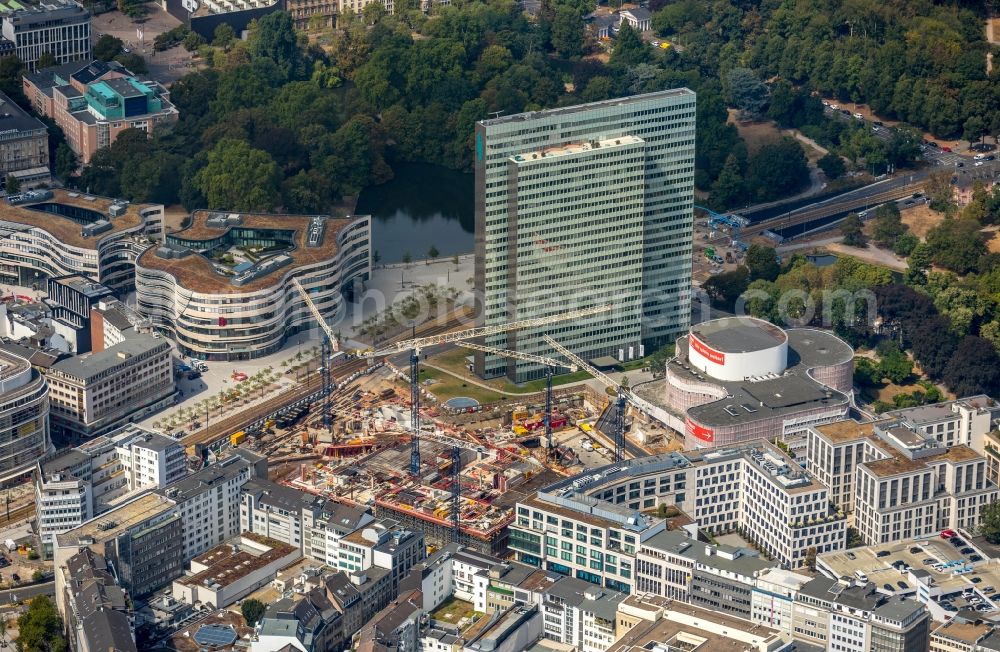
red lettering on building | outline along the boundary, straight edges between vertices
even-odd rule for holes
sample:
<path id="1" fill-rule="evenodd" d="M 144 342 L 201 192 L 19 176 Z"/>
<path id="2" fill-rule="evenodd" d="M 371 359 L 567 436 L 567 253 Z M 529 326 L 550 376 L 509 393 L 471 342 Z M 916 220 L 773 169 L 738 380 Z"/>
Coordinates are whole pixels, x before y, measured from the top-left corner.
<path id="1" fill-rule="evenodd" d="M 688 433 L 706 442 L 714 442 L 714 432 L 711 428 L 707 428 L 694 422 L 690 418 L 686 418 L 686 429 Z"/>
<path id="2" fill-rule="evenodd" d="M 690 343 L 692 348 L 700 354 L 712 362 L 721 365 L 725 365 L 725 354 L 709 347 L 701 341 L 692 333 L 689 338 Z"/>

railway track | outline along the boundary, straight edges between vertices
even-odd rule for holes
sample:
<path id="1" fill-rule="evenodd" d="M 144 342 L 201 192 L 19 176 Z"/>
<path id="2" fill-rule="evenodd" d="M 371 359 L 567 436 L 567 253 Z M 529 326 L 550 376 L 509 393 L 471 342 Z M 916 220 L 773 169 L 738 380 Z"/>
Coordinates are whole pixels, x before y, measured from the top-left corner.
<path id="1" fill-rule="evenodd" d="M 35 512 L 35 505 L 33 502 L 16 508 L 12 508 L 9 513 L 5 510 L 0 511 L 0 524 L 5 525 L 11 523 L 15 523 L 33 516 Z"/>
<path id="2" fill-rule="evenodd" d="M 811 222 L 840 213 L 847 212 L 874 206 L 886 202 L 906 198 L 923 189 L 923 182 L 917 182 L 873 195 L 829 203 L 779 216 L 753 224 L 741 229 L 741 236 L 747 237 L 759 234 L 766 230 L 778 230 Z"/>

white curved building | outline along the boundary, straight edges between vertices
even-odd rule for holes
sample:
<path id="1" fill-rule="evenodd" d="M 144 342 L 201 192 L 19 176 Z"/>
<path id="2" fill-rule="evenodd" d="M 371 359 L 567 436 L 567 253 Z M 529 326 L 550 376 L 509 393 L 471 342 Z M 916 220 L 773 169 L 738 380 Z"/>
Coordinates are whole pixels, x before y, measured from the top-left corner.
<path id="1" fill-rule="evenodd" d="M 128 290 L 133 285 L 135 272 L 134 262 L 141 252 L 162 238 L 163 228 L 163 206 L 135 204 L 57 189 L 31 191 L 10 196 L 0 203 L 0 283 L 44 289 L 47 278 L 76 274 L 84 275 L 116 291 Z"/>
<path id="2" fill-rule="evenodd" d="M 678 338 L 675 357 L 667 363 L 662 395 L 655 397 L 646 392 L 643 397 L 665 407 L 673 427 L 684 434 L 686 448 L 719 447 L 757 439 L 783 438 L 794 450 L 804 446 L 806 429 L 810 426 L 846 418 L 850 406 L 853 378 L 853 348 L 830 332 L 807 328 L 784 330 L 766 321 L 749 317 L 728 317 L 692 326 L 688 335 Z"/>
<path id="3" fill-rule="evenodd" d="M 325 216 L 234 214 L 195 212 L 188 227 L 167 236 L 165 246 L 148 248 L 136 262 L 136 287 L 139 312 L 150 318 L 158 329 L 170 335 L 184 354 L 203 360 L 239 360 L 260 357 L 278 350 L 289 335 L 314 326 L 313 316 L 291 280 L 298 279 L 323 315 L 334 316 L 343 309 L 344 295 L 369 278 L 371 271 L 370 216 L 359 216 L 337 219 Z"/>
<path id="4" fill-rule="evenodd" d="M 31 472 L 38 459 L 52 451 L 48 418 L 49 410 L 49 388 L 43 376 L 25 359 L 0 349 L 0 483 L 5 483 Z"/>

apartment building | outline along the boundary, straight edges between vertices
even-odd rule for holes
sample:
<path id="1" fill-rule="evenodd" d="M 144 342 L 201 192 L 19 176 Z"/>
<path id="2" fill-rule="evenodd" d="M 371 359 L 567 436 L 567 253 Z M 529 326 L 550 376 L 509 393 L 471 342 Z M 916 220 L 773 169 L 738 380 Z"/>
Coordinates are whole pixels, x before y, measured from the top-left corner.
<path id="1" fill-rule="evenodd" d="M 372 523 L 376 519 L 367 509 L 346 505 L 332 501 L 326 501 L 316 513 L 306 510 L 303 514 L 303 527 L 307 534 L 307 544 L 303 554 L 332 568 L 339 564 L 340 544 L 344 537 Z"/>
<path id="2" fill-rule="evenodd" d="M 67 606 L 62 613 L 65 622 L 69 648 L 83 652 L 105 652 L 111 650 L 118 652 L 138 652 L 134 637 L 134 616 L 127 593 L 116 583 L 115 578 L 104 557 L 85 547 L 80 553 L 68 559 L 65 566 L 55 569 L 61 574 L 64 591 L 61 602 Z"/>
<path id="3" fill-rule="evenodd" d="M 648 456 L 590 470 L 546 487 L 516 505 L 515 521 L 511 524 L 509 547 L 522 562 L 620 590 L 634 587 L 633 573 L 636 554 L 641 545 L 665 529 L 664 522 L 646 515 L 661 504 L 675 506 L 692 516 L 696 526 L 714 534 L 738 530 L 782 564 L 798 567 L 813 547 L 818 553 L 842 549 L 846 543 L 845 516 L 829 506 L 828 491 L 772 443 L 757 441 L 731 447 Z"/>
<path id="4" fill-rule="evenodd" d="M 269 652 L 282 649 L 295 649 L 307 652 L 319 652 L 342 649 L 344 643 L 343 616 L 321 587 L 306 591 L 302 599 L 282 598 L 268 606 L 264 616 L 258 624 L 254 639 L 250 643 L 250 652 Z"/>
<path id="5" fill-rule="evenodd" d="M 930 634 L 931 617 L 925 607 L 917 601 L 899 597 L 889 597 L 877 591 L 875 584 L 855 585 L 818 576 L 801 587 L 796 597 L 793 618 L 795 637 L 823 647 L 831 652 L 878 652 L 926 650 Z"/>
<path id="6" fill-rule="evenodd" d="M 167 340 L 157 334 L 133 333 L 121 342 L 103 351 L 65 359 L 55 363 L 48 371 L 47 378 L 51 388 L 53 432 L 69 438 L 86 438 L 106 433 L 129 421 L 140 418 L 174 403 L 176 390 L 171 361 L 172 348 Z"/>
<path id="7" fill-rule="evenodd" d="M 487 345 L 539 354 L 550 352 L 541 336 L 545 331 L 585 358 L 609 355 L 627 360 L 644 355 L 644 348 L 667 343 L 687 330 L 689 319 L 695 113 L 696 95 L 688 89 L 676 89 L 576 106 L 519 114 L 481 121 L 475 125 L 476 224 L 475 289 L 485 300 L 483 324 L 489 326 L 530 316 L 539 317 L 601 304 L 616 291 L 614 311 L 543 329 L 530 329 L 488 337 Z M 530 362 L 511 363 L 499 356 L 476 354 L 476 373 L 489 377 L 505 375 L 518 382 L 542 376 L 545 368 Z"/>
<path id="8" fill-rule="evenodd" d="M 891 411 L 882 414 L 882 419 L 897 420 L 906 428 L 932 436 L 943 446 L 966 445 L 982 455 L 984 451 L 984 438 L 993 428 L 993 424 L 1000 416 L 1000 404 L 987 395 L 977 395 L 935 404 Z"/>
<path id="9" fill-rule="evenodd" d="M 28 474 L 37 460 L 51 452 L 52 444 L 49 429 L 50 396 L 49 385 L 39 371 L 33 368 L 28 359 L 7 351 L 0 349 L 0 484 L 7 484 Z"/>
<path id="10" fill-rule="evenodd" d="M 810 471 L 829 485 L 840 510 L 851 504 L 859 533 L 866 543 L 875 544 L 932 534 L 946 528 L 972 529 L 978 525 L 982 508 L 1000 495 L 996 485 L 986 477 L 986 459 L 964 443 L 944 443 L 955 440 L 945 427 L 939 440 L 935 423 L 934 432 L 921 430 L 911 422 L 899 418 L 864 424 L 847 421 L 811 428 L 807 441 L 807 464 Z"/>
<path id="11" fill-rule="evenodd" d="M 140 492 L 162 488 L 184 477 L 187 473 L 184 447 L 173 439 L 130 425 L 107 435 L 93 439 L 78 447 L 61 451 L 36 462 L 35 481 L 36 518 L 44 556 L 51 557 L 55 535 L 76 527 Z"/>
<path id="12" fill-rule="evenodd" d="M 37 5 L 24 6 L 19 3 L 16 11 L 8 12 L 3 15 L 0 30 L 4 39 L 14 45 L 14 52 L 29 71 L 34 71 L 42 54 L 51 53 L 59 64 L 88 59 L 91 55 L 91 15 L 83 6 L 71 0 L 51 0 Z"/>
<path id="13" fill-rule="evenodd" d="M 0 205 L 0 283 L 44 289 L 48 277 L 79 275 L 107 286 L 116 293 L 128 291 L 134 286 L 136 273 L 134 261 L 140 253 L 163 236 L 163 206 L 131 203 L 58 189 L 41 189 L 8 196 Z"/>
<path id="14" fill-rule="evenodd" d="M 5 185 L 8 174 L 17 179 L 23 189 L 28 189 L 51 182 L 49 167 L 48 131 L 44 123 L 29 114 L 9 98 L 6 94 L 0 93 L 0 175 Z"/>
<path id="15" fill-rule="evenodd" d="M 550 585 L 545 592 L 541 605 L 543 637 L 572 646 L 581 652 L 604 652 L 615 642 L 615 623 L 618 606 L 626 597 L 625 593 L 609 591 L 572 577 L 563 577 Z"/>
<path id="16" fill-rule="evenodd" d="M 252 479 L 261 480 L 260 467 L 255 463 L 262 458 L 240 448 L 231 455 L 159 491 L 158 494 L 174 503 L 181 522 L 184 535 L 182 551 L 183 559 L 188 560 L 241 533 L 241 487 Z"/>
<path id="17" fill-rule="evenodd" d="M 241 531 L 253 533 L 288 544 L 302 551 L 306 548 L 307 535 L 303 527 L 303 512 L 317 510 L 326 502 L 323 498 L 266 480 L 250 480 L 241 487 L 240 526 Z"/>
<path id="18" fill-rule="evenodd" d="M 179 113 L 170 100 L 169 90 L 158 82 L 151 80 L 140 80 L 130 71 L 114 61 L 95 61 L 77 61 L 27 74 L 23 80 L 23 90 L 36 111 L 53 119 L 66 135 L 66 142 L 77 156 L 81 164 L 87 164 L 98 150 L 110 146 L 125 129 L 137 129 L 150 134 L 176 123 Z"/>
<path id="19" fill-rule="evenodd" d="M 424 559 L 426 552 L 423 533 L 401 529 L 398 522 L 391 519 L 380 519 L 344 537 L 340 543 L 337 568 L 346 572 L 355 572 L 364 571 L 374 566 L 390 570 L 390 582 L 397 590 L 400 581 L 414 565 Z"/>

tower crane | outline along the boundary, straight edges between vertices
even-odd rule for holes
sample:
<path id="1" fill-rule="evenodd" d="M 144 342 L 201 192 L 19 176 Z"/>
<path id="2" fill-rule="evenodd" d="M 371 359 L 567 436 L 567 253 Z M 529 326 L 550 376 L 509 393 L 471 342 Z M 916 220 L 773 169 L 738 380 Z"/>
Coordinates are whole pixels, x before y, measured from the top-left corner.
<path id="1" fill-rule="evenodd" d="M 551 316 L 527 319 L 501 324 L 474 328 L 400 341 L 378 351 L 368 351 L 364 355 L 370 359 L 395 354 L 410 349 L 410 357 L 411 428 L 413 432 L 411 447 L 410 473 L 418 476 L 420 464 L 419 439 L 420 434 L 419 417 L 419 402 L 418 365 L 420 349 L 430 346 L 451 343 L 459 343 L 463 341 L 523 329 L 543 326 L 610 311 L 612 303 L 588 308 L 573 310 Z"/>
<path id="2" fill-rule="evenodd" d="M 333 352 L 339 351 L 339 340 L 318 309 L 307 292 L 298 279 L 293 277 L 292 281 L 324 334 L 322 341 L 322 361 L 321 365 L 322 383 L 322 393 L 324 397 L 323 412 L 323 424 L 332 434 L 332 417 L 331 413 L 332 381 L 330 366 L 330 358 Z"/>
<path id="3" fill-rule="evenodd" d="M 544 334 L 543 339 L 557 351 L 607 387 L 614 388 L 617 394 L 615 409 L 615 435 L 614 442 L 615 446 L 614 457 L 614 463 L 621 462 L 624 456 L 625 434 L 625 416 L 626 402 L 637 403 L 629 390 L 614 380 L 608 375 L 598 370 L 580 358 L 549 336 Z"/>
<path id="4" fill-rule="evenodd" d="M 470 342 L 461 341 L 455 343 L 459 346 L 492 354 L 499 356 L 534 362 L 545 366 L 546 372 L 546 400 L 544 418 L 544 424 L 549 456 L 553 449 L 551 419 L 552 421 L 552 379 L 557 367 L 565 367 L 571 372 L 578 371 L 578 366 L 574 363 L 568 363 L 543 356 L 495 348 Z"/>

